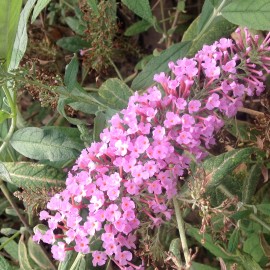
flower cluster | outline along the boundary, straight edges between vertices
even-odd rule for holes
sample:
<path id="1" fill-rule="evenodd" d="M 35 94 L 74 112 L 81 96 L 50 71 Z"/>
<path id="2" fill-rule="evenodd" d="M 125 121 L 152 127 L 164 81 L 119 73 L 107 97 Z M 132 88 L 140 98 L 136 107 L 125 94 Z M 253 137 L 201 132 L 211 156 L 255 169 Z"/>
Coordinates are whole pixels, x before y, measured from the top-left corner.
<path id="1" fill-rule="evenodd" d="M 93 143 L 89 148 L 83 150 L 67 178 L 65 190 L 51 198 L 47 206 L 50 211 L 41 211 L 40 220 L 47 220 L 49 228 L 44 234 L 37 230 L 34 239 L 51 244 L 53 257 L 58 260 L 64 260 L 66 251 L 71 249 L 85 254 L 92 253 L 94 266 L 104 265 L 109 257 L 122 269 L 144 269 L 143 265 L 134 265 L 132 250 L 136 249 L 136 231 L 147 217 L 151 222 L 151 226 L 158 226 L 165 220 L 170 220 L 173 212 L 169 207 L 168 201 L 177 194 L 177 183 L 191 163 L 188 156 L 192 155 L 200 162 L 207 154 L 206 149 L 215 144 L 214 134 L 223 126 L 222 114 L 231 118 L 242 105 L 243 96 L 260 95 L 264 89 L 264 72 L 269 72 L 270 62 L 269 52 L 270 34 L 260 45 L 258 36 L 252 37 L 246 29 L 244 40 L 241 35 L 240 30 L 236 30 L 238 37 L 237 42 L 224 38 L 210 46 L 206 45 L 191 59 L 184 58 L 169 64 L 171 76 L 161 73 L 154 76 L 154 80 L 161 86 L 152 86 L 142 95 L 135 93 L 129 100 L 128 107 L 112 117 L 109 128 L 104 129 L 100 136 L 101 141 Z M 91 243 L 97 234 L 102 243 L 102 250 L 91 250 Z"/>

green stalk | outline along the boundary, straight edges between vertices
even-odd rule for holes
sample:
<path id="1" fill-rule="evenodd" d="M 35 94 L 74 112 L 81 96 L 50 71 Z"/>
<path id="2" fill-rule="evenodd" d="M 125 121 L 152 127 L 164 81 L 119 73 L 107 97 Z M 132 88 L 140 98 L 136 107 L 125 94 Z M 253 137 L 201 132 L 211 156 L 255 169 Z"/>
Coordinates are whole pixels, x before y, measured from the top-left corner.
<path id="1" fill-rule="evenodd" d="M 175 198 L 174 196 L 173 201 L 175 212 L 177 223 L 178 229 L 180 236 L 181 243 L 184 255 L 186 266 L 187 267 L 191 266 L 190 265 L 190 262 L 191 260 L 186 238 L 184 221 L 181 214 L 180 207 L 178 201 L 176 197 Z"/>
<path id="2" fill-rule="evenodd" d="M 0 250 L 2 250 L 7 244 L 13 240 L 22 233 L 19 231 L 17 231 L 17 232 L 10 237 L 10 238 L 0 245 Z"/>
<path id="3" fill-rule="evenodd" d="M 250 219 L 258 223 L 264 227 L 264 228 L 270 232 L 270 226 L 267 224 L 262 220 L 255 215 L 256 214 L 251 213 L 249 216 Z M 223 185 L 222 184 L 218 186 L 219 190 L 226 196 L 229 198 L 234 198 L 233 194 L 231 194 L 229 190 Z M 248 208 L 244 206 L 243 207 L 242 205 L 242 209 L 245 210 Z"/>

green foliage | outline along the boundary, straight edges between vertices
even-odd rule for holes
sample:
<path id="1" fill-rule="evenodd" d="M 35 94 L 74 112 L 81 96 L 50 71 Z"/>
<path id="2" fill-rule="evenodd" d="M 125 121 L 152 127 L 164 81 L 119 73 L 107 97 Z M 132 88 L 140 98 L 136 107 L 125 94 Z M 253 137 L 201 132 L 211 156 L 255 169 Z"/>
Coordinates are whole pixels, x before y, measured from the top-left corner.
<path id="1" fill-rule="evenodd" d="M 270 14 L 270 4 L 269 0 L 262 0 L 258 1 L 248 0 L 233 0 L 230 4 L 223 8 L 221 12 L 224 17 L 229 21 L 237 25 L 244 26 L 257 30 L 270 30 L 270 22 L 269 18 Z"/>
<path id="2" fill-rule="evenodd" d="M 203 166 L 205 171 L 207 183 L 207 188 L 210 189 L 214 188 L 221 184 L 222 181 L 226 175 L 234 170 L 237 166 L 243 162 L 245 162 L 250 155 L 255 152 L 255 148 L 245 148 L 243 149 L 239 149 L 233 150 L 227 153 L 222 154 L 218 156 L 209 158 L 207 159 L 203 162 Z"/>
<path id="3" fill-rule="evenodd" d="M 62 48 L 68 51 L 75 53 L 79 51 L 84 48 L 88 48 L 90 46 L 89 42 L 86 41 L 81 38 L 82 37 L 76 36 L 72 36 L 70 37 L 66 37 L 62 38 L 57 41 L 57 45 Z"/>
<path id="4" fill-rule="evenodd" d="M 176 60 L 185 56 L 189 50 L 190 46 L 190 42 L 183 42 L 171 46 L 170 48 L 162 52 L 160 55 L 153 58 L 148 62 L 141 73 L 133 80 L 132 85 L 132 89 L 137 90 L 145 88 L 149 86 L 153 83 L 153 78 L 154 74 L 156 74 L 160 72 L 166 72 L 168 69 L 168 62 L 171 61 L 176 61 Z"/>
<path id="5" fill-rule="evenodd" d="M 127 36 L 133 36 L 141 33 L 146 31 L 152 26 L 149 22 L 145 20 L 140 20 L 142 21 L 139 21 L 133 24 L 128 28 L 126 29 L 125 34 Z"/>
<path id="6" fill-rule="evenodd" d="M 122 3 L 126 5 L 130 10 L 134 12 L 134 13 L 150 23 L 153 23 L 153 18 L 151 9 L 149 4 L 149 0 L 139 0 L 135 1 L 131 0 L 122 0 Z"/>
<path id="7" fill-rule="evenodd" d="M 32 14 L 31 23 L 33 23 L 44 8 L 49 4 L 51 0 L 38 0 L 35 6 Z"/>
<path id="8" fill-rule="evenodd" d="M 0 174 L 2 179 L 19 187 L 28 188 L 32 189 L 53 186 L 63 186 L 66 174 L 50 166 L 36 163 L 28 162 L 6 162 L 4 163 L 0 163 Z"/>
<path id="9" fill-rule="evenodd" d="M 8 1 L 3 1 L 1 6 L 0 17 L 0 59 L 4 59 L 5 61 L 5 65 L 4 63 L 6 70 L 8 67 L 10 62 L 11 54 L 16 33 L 19 19 L 20 9 L 21 11 L 22 0 L 12 0 Z"/>
<path id="10" fill-rule="evenodd" d="M 17 151 L 27 157 L 38 160 L 44 160 L 57 161 L 75 159 L 79 152 L 83 147 L 82 143 L 72 136 L 64 131 L 64 130 L 52 128 L 46 129 L 47 128 L 42 129 L 38 128 L 30 127 L 28 128 L 24 128 L 16 131 L 12 137 L 11 142 L 12 147 Z"/>

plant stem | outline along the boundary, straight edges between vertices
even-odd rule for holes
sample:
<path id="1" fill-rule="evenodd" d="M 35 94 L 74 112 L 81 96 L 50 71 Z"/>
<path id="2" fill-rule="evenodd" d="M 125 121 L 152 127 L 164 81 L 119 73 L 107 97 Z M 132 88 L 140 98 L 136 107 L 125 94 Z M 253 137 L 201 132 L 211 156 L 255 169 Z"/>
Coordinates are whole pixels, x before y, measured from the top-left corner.
<path id="1" fill-rule="evenodd" d="M 27 222 L 23 216 L 21 214 L 18 207 L 11 196 L 2 179 L 0 179 L 0 188 L 6 198 L 17 214 L 19 218 L 23 224 L 25 228 L 29 231 L 31 231 Z"/>
<path id="2" fill-rule="evenodd" d="M 13 99 L 12 96 L 10 94 L 9 90 L 6 86 L 2 86 L 2 88 L 6 96 L 9 106 L 11 110 L 12 117 L 11 121 L 11 125 L 8 132 L 6 136 L 3 140 L 3 142 L 0 148 L 0 153 L 6 148 L 11 138 L 16 127 L 17 111 L 16 105 L 15 102 L 16 98 L 16 94 L 14 90 Z"/>
<path id="3" fill-rule="evenodd" d="M 267 224 L 262 220 L 255 215 L 256 214 L 251 213 L 249 216 L 250 219 L 258 223 L 264 227 L 264 228 L 270 232 L 270 226 Z M 230 193 L 230 192 L 225 186 L 221 184 L 221 185 L 218 186 L 218 188 L 223 194 L 229 198 L 234 198 L 234 195 Z M 244 206 L 243 207 L 242 205 L 242 209 L 245 210 L 248 208 Z"/>
<path id="4" fill-rule="evenodd" d="M 191 260 L 189 251 L 187 243 L 187 239 L 186 239 L 184 222 L 180 211 L 180 207 L 178 201 L 176 197 L 175 198 L 174 196 L 173 201 L 175 212 L 178 228 L 180 236 L 181 243 L 183 251 L 186 264 L 186 268 L 190 266 L 190 260 Z"/>
<path id="5" fill-rule="evenodd" d="M 10 242 L 22 233 L 19 231 L 17 231 L 17 232 L 10 237 L 10 238 L 0 245 L 0 250 L 1 250 Z"/>
<path id="6" fill-rule="evenodd" d="M 125 81 L 124 80 L 119 70 L 110 57 L 108 55 L 108 59 L 115 70 L 115 72 L 116 72 L 118 76 L 121 81 Z"/>

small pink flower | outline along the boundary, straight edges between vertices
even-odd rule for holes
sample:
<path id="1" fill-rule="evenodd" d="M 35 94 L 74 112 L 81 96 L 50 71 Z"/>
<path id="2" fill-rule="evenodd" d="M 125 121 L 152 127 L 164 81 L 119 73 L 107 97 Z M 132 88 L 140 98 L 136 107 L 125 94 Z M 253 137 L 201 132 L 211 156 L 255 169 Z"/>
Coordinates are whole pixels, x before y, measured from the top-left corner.
<path id="1" fill-rule="evenodd" d="M 104 252 L 98 251 L 94 251 L 92 252 L 93 260 L 93 266 L 97 267 L 95 266 L 98 266 L 96 265 L 101 266 L 105 264 L 107 260 L 107 256 Z"/>

